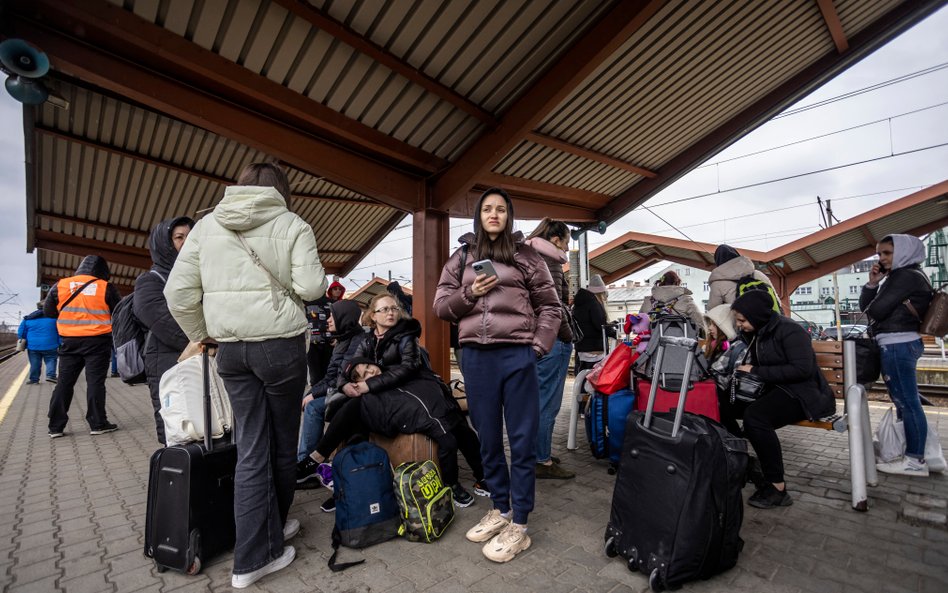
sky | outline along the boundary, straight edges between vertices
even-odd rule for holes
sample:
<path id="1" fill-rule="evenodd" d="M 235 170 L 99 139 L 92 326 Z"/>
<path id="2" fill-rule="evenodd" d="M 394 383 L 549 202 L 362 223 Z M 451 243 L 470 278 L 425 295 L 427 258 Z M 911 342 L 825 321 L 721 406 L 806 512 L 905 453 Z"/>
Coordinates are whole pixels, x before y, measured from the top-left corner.
<path id="1" fill-rule="evenodd" d="M 821 220 L 816 197 L 832 201 L 834 215 L 842 221 L 948 178 L 948 35 L 948 8 L 942 9 L 688 174 L 609 227 L 605 234 L 590 233 L 590 251 L 630 230 L 766 251 L 819 230 Z M 0 322 L 15 324 L 33 309 L 38 298 L 35 254 L 27 254 L 22 109 L 8 94 L 0 93 L 0 165 L 0 317 Z M 376 276 L 411 281 L 411 258 L 411 230 L 408 217 L 342 281 L 351 291 Z M 451 219 L 451 248 L 458 236 L 471 229 L 471 220 Z M 517 229 L 529 232 L 537 221 L 517 221 Z M 656 269 L 639 271 L 632 279 L 645 279 Z"/>

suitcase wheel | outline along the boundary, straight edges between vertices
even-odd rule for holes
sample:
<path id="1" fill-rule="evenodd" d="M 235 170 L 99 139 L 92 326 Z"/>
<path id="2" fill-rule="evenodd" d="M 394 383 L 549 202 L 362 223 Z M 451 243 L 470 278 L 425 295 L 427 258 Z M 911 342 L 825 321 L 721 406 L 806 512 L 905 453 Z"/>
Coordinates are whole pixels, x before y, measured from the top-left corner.
<path id="1" fill-rule="evenodd" d="M 155 563 L 154 561 L 155 565 L 156 572 L 161 573 L 165 573 L 168 569 L 166 566 L 162 565 L 156 560 Z"/>
<path id="2" fill-rule="evenodd" d="M 659 568 L 655 567 L 652 571 L 649 576 L 649 586 L 652 591 L 659 592 L 664 590 L 664 583 L 662 578 L 660 574 Z"/>
<path id="3" fill-rule="evenodd" d="M 612 558 L 618 556 L 618 551 L 616 547 L 615 538 L 610 536 L 605 542 L 604 551 L 607 557 Z"/>
<path id="4" fill-rule="evenodd" d="M 637 548 L 633 547 L 628 552 L 627 568 L 631 572 L 637 572 L 639 567 L 638 566 L 638 553 Z"/>
<path id="5" fill-rule="evenodd" d="M 195 575 L 199 573 L 202 565 L 200 560 L 201 548 L 201 538 L 200 531 L 196 529 L 192 529 L 189 535 L 189 556 L 191 556 L 191 561 L 185 572 L 189 575 Z"/>

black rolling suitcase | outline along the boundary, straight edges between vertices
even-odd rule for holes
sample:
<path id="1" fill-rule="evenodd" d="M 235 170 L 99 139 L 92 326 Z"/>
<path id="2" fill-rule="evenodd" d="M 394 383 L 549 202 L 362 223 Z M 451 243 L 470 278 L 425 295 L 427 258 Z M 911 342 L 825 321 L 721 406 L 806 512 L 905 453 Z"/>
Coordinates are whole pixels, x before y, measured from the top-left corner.
<path id="1" fill-rule="evenodd" d="M 605 553 L 611 557 L 619 555 L 626 559 L 629 570 L 646 573 L 653 591 L 676 587 L 687 581 L 707 578 L 734 566 L 744 542 L 739 535 L 743 514 L 742 490 L 748 457 L 746 441 L 733 436 L 720 424 L 705 417 L 683 411 L 689 383 L 682 382 L 677 409 L 666 413 L 652 413 L 659 381 L 653 381 L 646 411 L 633 413 L 628 420 L 612 503 L 610 520 L 605 533 Z M 684 377 L 689 376 L 697 345 L 695 339 L 664 337 L 656 354 L 656 368 L 660 370 L 665 345 L 688 348 Z"/>
<path id="2" fill-rule="evenodd" d="M 234 497 L 234 476 L 237 457 L 236 446 L 231 442 L 213 443 L 209 430 L 205 430 L 205 442 L 161 448 L 151 456 L 145 529 L 145 556 L 153 558 L 160 573 L 169 568 L 190 574 L 197 574 L 208 559 L 233 548 L 235 540 Z M 211 427 L 211 405 L 209 392 L 208 355 L 206 349 L 203 354 L 204 374 L 204 427 Z"/>

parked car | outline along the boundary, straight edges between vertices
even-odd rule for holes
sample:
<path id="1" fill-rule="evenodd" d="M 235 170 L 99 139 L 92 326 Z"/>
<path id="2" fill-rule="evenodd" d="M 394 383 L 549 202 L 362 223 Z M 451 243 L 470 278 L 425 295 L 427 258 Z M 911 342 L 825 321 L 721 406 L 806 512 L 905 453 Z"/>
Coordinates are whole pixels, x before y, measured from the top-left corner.
<path id="1" fill-rule="evenodd" d="M 813 340 L 825 339 L 823 337 L 822 331 L 819 326 L 815 323 L 810 321 L 803 320 L 795 321 L 808 332 Z"/>
<path id="2" fill-rule="evenodd" d="M 840 326 L 843 338 L 844 339 L 851 339 L 868 337 L 868 326 L 860 324 L 847 324 Z M 821 339 L 828 340 L 838 340 L 836 326 L 825 327 L 823 331 L 824 337 Z"/>

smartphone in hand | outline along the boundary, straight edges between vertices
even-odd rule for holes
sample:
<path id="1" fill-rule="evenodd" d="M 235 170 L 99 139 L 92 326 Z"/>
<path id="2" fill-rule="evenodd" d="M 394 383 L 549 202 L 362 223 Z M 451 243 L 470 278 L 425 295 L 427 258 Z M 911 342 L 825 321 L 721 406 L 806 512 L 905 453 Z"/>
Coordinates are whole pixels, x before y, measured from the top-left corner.
<path id="1" fill-rule="evenodd" d="M 484 274 L 489 277 L 493 276 L 497 277 L 497 273 L 491 261 L 486 259 L 480 261 L 474 262 L 472 265 L 474 271 L 476 275 Z"/>

